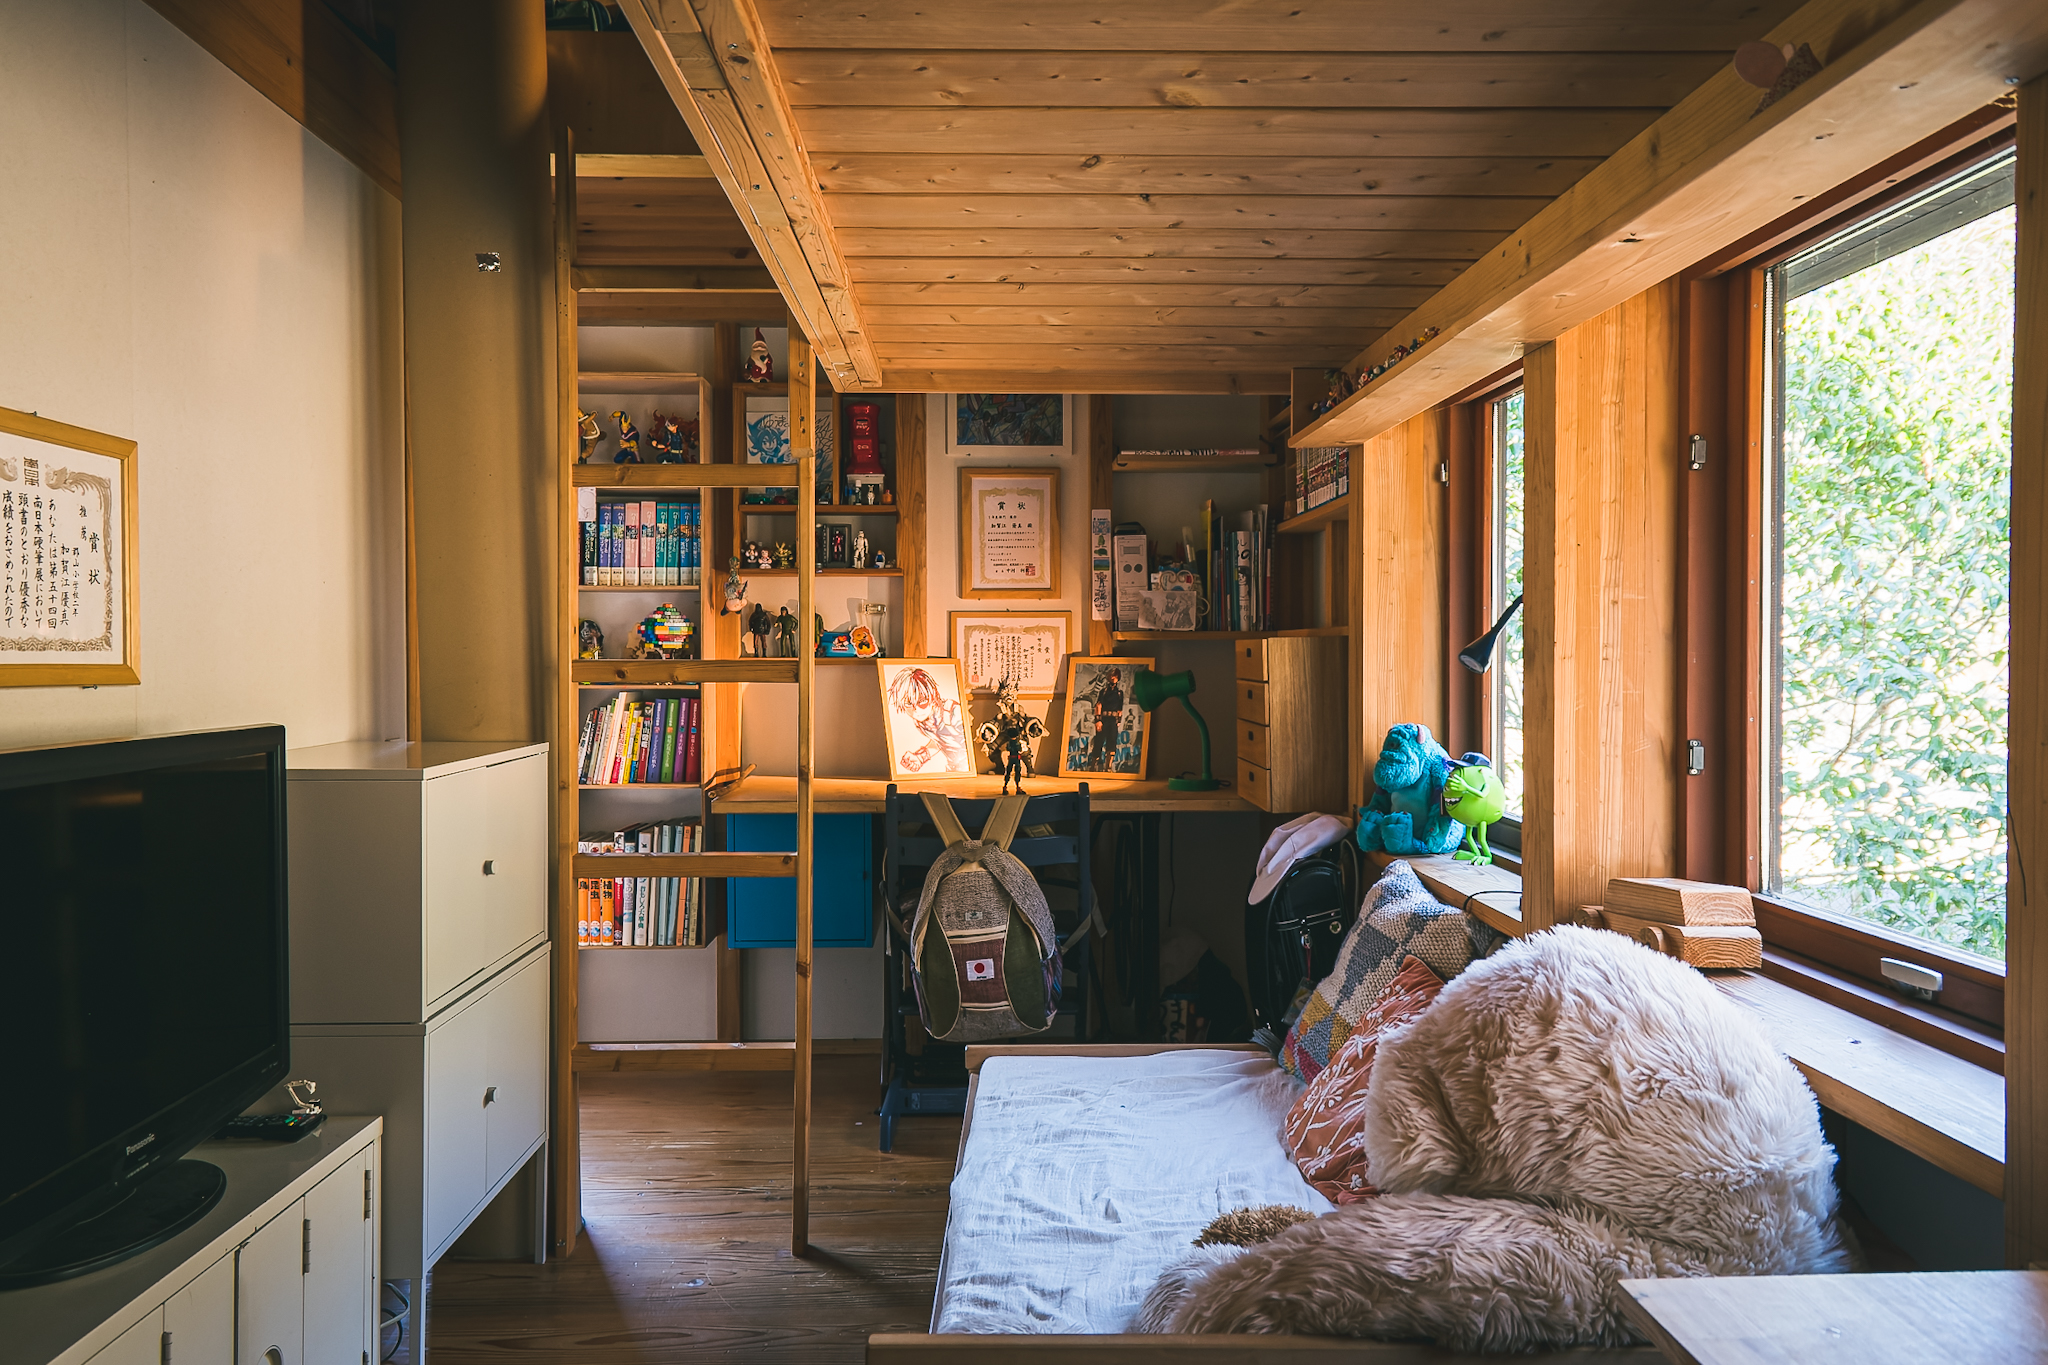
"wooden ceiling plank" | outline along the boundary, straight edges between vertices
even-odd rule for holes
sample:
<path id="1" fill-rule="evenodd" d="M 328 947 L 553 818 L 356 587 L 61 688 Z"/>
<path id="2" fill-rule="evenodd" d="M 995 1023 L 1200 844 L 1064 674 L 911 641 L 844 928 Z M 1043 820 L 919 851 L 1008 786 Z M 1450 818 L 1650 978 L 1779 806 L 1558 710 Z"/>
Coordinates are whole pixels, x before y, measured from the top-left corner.
<path id="1" fill-rule="evenodd" d="M 1198 299 L 1129 304 L 1090 297 L 1086 287 L 1066 291 L 1063 301 L 1052 304 L 1037 298 L 993 304 L 960 303 L 947 296 L 934 297 L 921 306 L 879 306 L 864 297 L 870 328 L 983 324 L 1037 320 L 1059 325 L 1087 318 L 1134 326 L 1142 323 L 1216 325 L 1346 326 L 1346 319 L 1362 313 L 1391 314 L 1382 325 L 1397 323 L 1413 309 L 1399 298 L 1376 298 L 1371 291 L 1332 290 L 1329 296 L 1263 299 L 1237 304 Z M 1402 291 L 1412 295 L 1429 291 Z"/>
<path id="2" fill-rule="evenodd" d="M 838 235 L 849 260 L 862 256 L 902 257 L 1061 258 L 1241 259 L 1298 257 L 1355 261 L 1382 259 L 1430 259 L 1472 262 L 1500 244 L 1500 237 L 1487 231 L 1296 231 L 1212 230 L 1191 234 L 1164 228 L 1114 230 L 1041 229 L 1012 231 L 955 229 L 848 229 Z"/>
<path id="3" fill-rule="evenodd" d="M 1465 109 L 1366 109 L 1094 108 L 936 109 L 912 107 L 835 109 L 826 117 L 812 116 L 811 148 L 825 160 L 853 153 L 999 154 L 1021 150 L 1078 156 L 1263 154 L 1313 156 L 1338 146 L 1350 153 L 1385 157 L 1608 156 L 1663 112 L 1655 108 L 1535 110 Z"/>
<path id="4" fill-rule="evenodd" d="M 936 107 L 1452 107 L 1477 105 L 1510 108 L 1631 106 L 1669 108 L 1727 61 L 1726 50 L 1686 52 L 1277 52 L 1255 51 L 1146 52 L 934 50 L 779 49 L 777 62 L 794 108 L 928 105 Z M 1190 37 L 1206 31 L 1180 29 Z"/>
<path id="5" fill-rule="evenodd" d="M 680 293 L 614 292 L 580 292 L 578 318 L 580 325 L 693 325 L 708 322 L 738 322 L 780 327 L 787 319 L 787 310 L 778 292 L 736 291 L 709 291 Z"/>
<path id="6" fill-rule="evenodd" d="M 701 155 L 579 153 L 575 156 L 578 179 L 713 179 L 708 159 Z M 579 204 L 582 197 L 582 188 L 579 184 Z"/>
<path id="7" fill-rule="evenodd" d="M 1214 260 L 1201 258 L 1112 260 L 882 257 L 849 257 L 849 268 L 864 300 L 910 296 L 907 291 L 894 295 L 876 293 L 877 287 L 893 285 L 944 285 L 964 289 L 987 286 L 986 294 L 998 299 L 1049 286 L 1113 286 L 1100 295 L 1106 300 L 1122 297 L 1125 291 L 1164 286 L 1182 286 L 1209 291 L 1232 285 L 1260 285 L 1291 290 L 1306 285 L 1437 288 L 1455 278 L 1463 267 L 1459 262 L 1423 260 L 1352 261 L 1291 258 L 1260 260 Z"/>
<path id="8" fill-rule="evenodd" d="M 1163 34 L 1201 34 L 1202 47 L 1219 51 L 1352 52 L 1558 51 L 1563 52 L 1704 51 L 1726 55 L 1794 6 L 1750 0 L 1694 0 L 1682 5 L 1644 5 L 1638 0 L 1475 0 L 1452 7 L 1415 5 L 1404 0 L 1356 0 L 1347 4 L 1308 5 L 1296 0 L 1137 0 L 1112 6 L 1093 0 L 1042 0 L 1024 7 L 1005 0 L 952 0 L 942 5 L 878 5 L 869 0 L 762 0 L 761 12 L 771 40 L 783 48 L 1155 51 Z"/>
<path id="9" fill-rule="evenodd" d="M 991 195 L 865 194 L 834 197 L 836 220 L 850 228 L 940 228 L 959 223 L 994 229 L 1160 227 L 1191 232 L 1215 228 L 1262 229 L 1462 229 L 1509 232 L 1550 201 L 1520 197 L 1141 195 Z"/>
<path id="10" fill-rule="evenodd" d="M 1767 36 L 1771 42 L 1809 43 L 1825 64 L 1821 71 L 1768 110 L 1757 112 L 1755 92 L 1728 70 L 1717 75 L 1350 363 L 1350 368 L 1377 363 L 1394 341 L 1437 327 L 1438 339 L 1292 437 L 1296 445 L 1347 444 L 1366 441 L 1507 364 L 1524 346 L 1545 342 L 1772 222 L 1809 199 L 2001 97 L 2009 81 L 2048 69 L 2048 9 L 2034 0 L 1812 0 Z"/>
<path id="11" fill-rule="evenodd" d="M 1298 326 L 1252 323 L 1235 324 L 1155 323 L 1116 325 L 1110 320 L 1075 317 L 1052 322 L 1026 318 L 970 324 L 886 325 L 870 320 L 870 338 L 881 356 L 894 357 L 913 347 L 964 344 L 1035 345 L 1055 341 L 1063 345 L 1155 346 L 1163 354 L 1194 347 L 1231 347 L 1268 346 L 1306 350 L 1327 346 L 1346 357 L 1367 337 L 1377 335 L 1404 315 L 1398 310 L 1376 310 L 1354 316 L 1349 322 Z"/>
<path id="12" fill-rule="evenodd" d="M 1149 370 L 1043 369 L 893 366 L 883 371 L 884 390 L 899 393 L 1005 392 L 1049 391 L 1075 393 L 1151 394 L 1156 393 L 1245 394 L 1287 394 L 1289 374 L 1285 369 L 1242 371 L 1213 367 L 1154 368 Z"/>
<path id="13" fill-rule="evenodd" d="M 825 366 L 835 388 L 870 387 L 879 376 L 879 365 L 864 342 L 857 352 L 845 340 L 779 200 L 742 199 L 745 187 L 769 185 L 767 174 L 729 95 L 721 66 L 709 56 L 709 47 L 688 4 L 681 0 L 622 0 L 621 8 L 669 94 L 734 205 L 749 205 L 743 217 L 750 239 Z"/>
<path id="14" fill-rule="evenodd" d="M 1098 366 L 1106 368 L 1158 369 L 1167 356 L 1176 362 L 1238 364 L 1256 357 L 1256 368 L 1271 368 L 1290 358 L 1301 365 L 1338 365 L 1349 355 L 1344 339 L 1336 339 L 1332 344 L 1318 348 L 1252 343 L 1162 346 L 1154 339 L 1135 344 L 1105 343 L 1063 343 L 1049 340 L 1035 343 L 985 343 L 972 341 L 895 344 L 885 349 L 890 365 L 913 360 L 971 360 L 1000 362 L 1007 368 L 1024 371 L 1042 363 L 1070 369 Z"/>
<path id="15" fill-rule="evenodd" d="M 778 294 L 776 283 L 766 268 L 751 266 L 714 267 L 622 266 L 579 265 L 572 270 L 573 287 L 580 291 L 599 291 L 610 293 L 748 292 Z"/>
<path id="16" fill-rule="evenodd" d="M 1551 199 L 1599 164 L 1600 157 L 1454 157 L 1420 158 L 1314 156 L 1300 157 L 991 154 L 963 156 L 887 153 L 844 153 L 814 161 L 823 188 L 830 194 L 917 193 L 1006 194 L 1433 195 L 1531 195 Z"/>

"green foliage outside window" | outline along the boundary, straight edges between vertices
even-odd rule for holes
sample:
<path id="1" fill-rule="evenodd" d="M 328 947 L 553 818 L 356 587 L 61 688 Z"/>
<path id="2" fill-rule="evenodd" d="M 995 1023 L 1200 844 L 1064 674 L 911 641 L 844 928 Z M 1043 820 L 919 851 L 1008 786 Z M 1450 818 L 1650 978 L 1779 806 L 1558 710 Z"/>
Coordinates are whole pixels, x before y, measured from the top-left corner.
<path id="1" fill-rule="evenodd" d="M 1519 391 L 1497 403 L 1496 425 L 1500 478 L 1500 561 L 1503 576 L 1495 610 L 1503 609 L 1523 593 L 1525 489 L 1524 480 L 1525 415 L 1524 394 Z M 1523 712 L 1525 662 L 1523 612 L 1517 612 L 1498 639 L 1494 667 L 1499 679 L 1500 735 L 1494 765 L 1506 791 L 1506 811 L 1518 815 L 1523 810 L 1525 755 Z"/>
<path id="2" fill-rule="evenodd" d="M 2015 215 L 2009 207 L 1793 300 L 1783 306 L 1780 761 L 1778 888 L 1816 907 L 2001 960 L 2005 952 L 2007 676 Z"/>

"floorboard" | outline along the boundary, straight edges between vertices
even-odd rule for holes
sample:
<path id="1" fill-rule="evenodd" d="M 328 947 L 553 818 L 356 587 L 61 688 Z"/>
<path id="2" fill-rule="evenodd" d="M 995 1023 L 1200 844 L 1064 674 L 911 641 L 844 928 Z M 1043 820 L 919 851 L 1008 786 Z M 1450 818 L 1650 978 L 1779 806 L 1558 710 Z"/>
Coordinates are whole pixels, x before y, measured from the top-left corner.
<path id="1" fill-rule="evenodd" d="M 636 1365 L 742 1357 L 757 1362 L 859 1362 L 871 1331 L 923 1331 L 929 1319 L 959 1119 L 928 1116 L 899 1122 L 893 1154 L 878 1153 L 874 1059 L 820 1057 L 814 1087 L 811 1258 L 789 1256 L 790 1077 L 775 1073 L 600 1073 L 583 1077 L 581 1094 L 586 1233 L 575 1255 L 543 1267 L 507 1262 L 442 1262 L 432 1276 L 427 1319 L 428 1365 Z"/>

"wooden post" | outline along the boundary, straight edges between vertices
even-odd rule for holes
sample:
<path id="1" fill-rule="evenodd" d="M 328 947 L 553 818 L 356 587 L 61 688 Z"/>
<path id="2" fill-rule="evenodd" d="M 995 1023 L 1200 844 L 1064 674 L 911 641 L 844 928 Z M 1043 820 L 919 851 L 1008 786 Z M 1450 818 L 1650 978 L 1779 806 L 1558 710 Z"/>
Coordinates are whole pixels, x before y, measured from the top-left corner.
<path id="1" fill-rule="evenodd" d="M 797 647 L 797 831 L 793 1141 L 792 1255 L 808 1253 L 808 1199 L 812 1040 L 812 991 L 814 948 L 813 897 L 813 821 L 815 645 L 813 627 L 816 564 L 815 443 L 815 366 L 810 344 L 792 314 L 788 332 L 789 409 L 792 456 L 797 468 L 797 560 L 798 612 Z"/>
<path id="2" fill-rule="evenodd" d="M 2010 642 L 2006 1044 L 2007 1124 L 2005 1210 L 2007 1264 L 2022 1269 L 2048 1262 L 2048 881 L 2048 720 L 2039 701 L 2048 689 L 2048 76 L 2038 76 L 2020 89 L 2018 122 L 2016 308 L 2012 433 Z"/>
<path id="3" fill-rule="evenodd" d="M 577 902 L 573 862 L 578 825 L 578 753 L 581 699 L 570 674 L 578 628 L 581 538 L 573 480 L 566 473 L 579 448 L 577 298 L 572 282 L 577 224 L 573 132 L 564 126 L 555 138 L 554 255 L 557 338 L 557 457 L 563 473 L 558 477 L 555 638 L 558 663 L 552 683 L 555 725 L 550 760 L 557 797 L 554 829 L 552 1128 L 549 1155 L 552 1166 L 551 1252 L 564 1256 L 573 1251 L 580 1231 L 580 1143 L 577 1080 L 572 1061 L 577 1038 L 578 960 L 576 925 Z"/>
<path id="4" fill-rule="evenodd" d="M 902 571 L 902 620 L 900 625 L 901 655 L 905 658 L 927 657 L 928 635 L 926 581 L 929 565 L 926 538 L 927 496 L 927 440 L 926 395 L 915 393 L 896 396 L 896 491 L 898 510 L 896 564 Z"/>
<path id="5" fill-rule="evenodd" d="M 1418 415 L 1352 451 L 1352 545 L 1350 569 L 1358 583 L 1352 638 L 1364 647 L 1351 649 L 1354 742 L 1349 767 L 1349 800 L 1358 804 L 1371 792 L 1371 771 L 1388 728 L 1402 722 L 1424 722 L 1441 742 L 1447 730 L 1444 708 L 1443 526 L 1445 490 L 1435 477 L 1448 440 L 1448 409 L 1438 408 Z"/>

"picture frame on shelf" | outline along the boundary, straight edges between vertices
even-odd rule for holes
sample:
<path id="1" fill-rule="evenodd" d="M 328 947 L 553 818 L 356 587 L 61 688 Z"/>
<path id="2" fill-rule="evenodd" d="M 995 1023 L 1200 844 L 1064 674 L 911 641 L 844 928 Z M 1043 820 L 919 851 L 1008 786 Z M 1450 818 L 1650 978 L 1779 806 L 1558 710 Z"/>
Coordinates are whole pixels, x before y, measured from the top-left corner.
<path id="1" fill-rule="evenodd" d="M 817 567 L 839 569 L 852 567 L 852 522 L 825 522 L 818 525 L 824 537 L 824 552 Z"/>
<path id="2" fill-rule="evenodd" d="M 968 599 L 1046 599 L 1059 597 L 1058 513 L 1060 476 L 1057 468 L 1002 468 L 966 467 L 959 472 L 960 597 Z"/>
<path id="3" fill-rule="evenodd" d="M 1139 707 L 1133 694 L 1137 672 L 1154 667 L 1154 658 L 1131 656 L 1074 656 L 1067 659 L 1065 683 L 1057 708 L 1062 718 L 1058 776 L 1103 780 L 1139 780 L 1145 778 L 1149 756 L 1149 714 Z"/>
<path id="4" fill-rule="evenodd" d="M 139 685 L 139 510 L 136 441 L 0 407 L 0 526 L 13 532 L 0 540 L 0 597 L 10 609 L 0 617 L 0 686 Z M 42 541 L 41 564 L 34 547 Z"/>
<path id="5" fill-rule="evenodd" d="M 886 659 L 876 660 L 890 780 L 951 780 L 971 778 L 978 772 L 965 704 L 967 695 L 957 659 Z"/>
<path id="6" fill-rule="evenodd" d="M 954 457 L 991 456 L 997 457 L 1060 456 L 1075 453 L 1073 396 L 1065 394 L 974 394 L 946 393 L 942 426 L 944 454 Z"/>
<path id="7" fill-rule="evenodd" d="M 976 694 L 993 694 L 1005 676 L 1015 678 L 1020 697 L 1049 698 L 1059 690 L 1064 662 L 1071 649 L 1073 612 L 1061 611 L 953 611 L 948 613 L 951 653 L 960 662 L 967 691 Z"/>

